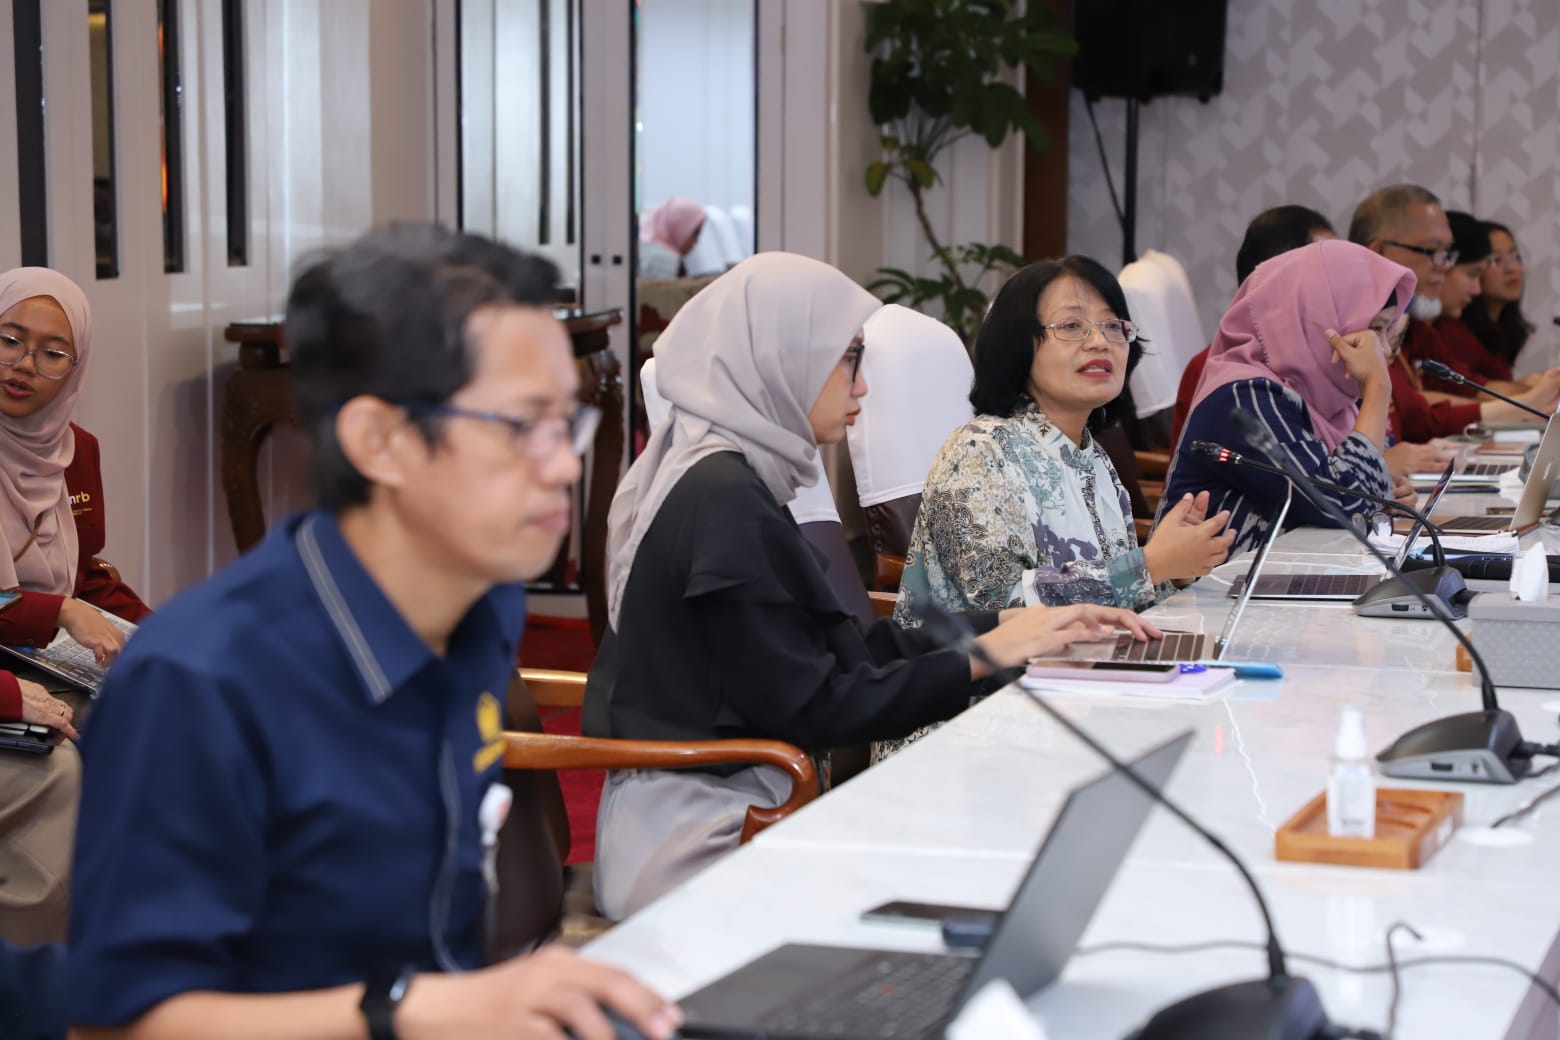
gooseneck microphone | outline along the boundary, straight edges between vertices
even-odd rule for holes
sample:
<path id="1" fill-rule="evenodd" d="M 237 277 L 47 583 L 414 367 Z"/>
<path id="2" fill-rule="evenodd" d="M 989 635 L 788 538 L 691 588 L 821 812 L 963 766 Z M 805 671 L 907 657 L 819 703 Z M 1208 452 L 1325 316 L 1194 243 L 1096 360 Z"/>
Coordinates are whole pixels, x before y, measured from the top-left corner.
<path id="1" fill-rule="evenodd" d="M 1442 622 L 1471 657 L 1481 685 L 1483 710 L 1435 720 L 1406 733 L 1376 756 L 1381 772 L 1388 776 L 1446 781 L 1455 780 L 1513 784 L 1528 773 L 1537 747 L 1524 741 L 1514 716 L 1499 707 L 1490 673 L 1477 649 L 1431 596 L 1410 583 L 1407 587 L 1433 616 Z M 1342 510 L 1313 487 L 1309 478 L 1261 421 L 1246 410 L 1237 408 L 1231 417 L 1247 442 L 1266 454 L 1319 510 L 1356 537 L 1372 556 L 1396 578 L 1404 577 L 1396 564 L 1353 527 Z"/>
<path id="2" fill-rule="evenodd" d="M 1401 502 L 1313 477 L 1308 477 L 1313 486 L 1348 497 L 1361 499 L 1404 514 L 1422 526 L 1431 542 L 1435 565 L 1445 566 L 1446 561 L 1440 538 L 1442 532 L 1424 513 Z M 1216 443 L 1198 440 L 1193 442 L 1191 449 L 1194 454 L 1220 464 L 1246 466 L 1288 478 L 1289 474 L 1277 466 L 1254 459 Z"/>
<path id="3" fill-rule="evenodd" d="M 1020 686 L 1029 699 L 1067 732 L 1198 835 L 1232 863 L 1254 897 L 1266 931 L 1267 977 L 1204 991 L 1160 1011 L 1135 1035 L 1133 1040 L 1208 1040 L 1261 1037 L 1265 1040 L 1315 1040 L 1340 1034 L 1331 1030 L 1317 991 L 1307 979 L 1290 976 L 1268 903 L 1253 875 L 1232 849 L 1066 715 L 1035 690 Z M 968 622 L 927 597 L 918 606 L 923 631 L 937 643 L 961 651 L 991 669 L 994 675 L 1012 675 L 1016 669 L 998 667 L 978 641 Z"/>
<path id="4" fill-rule="evenodd" d="M 1512 397 L 1470 379 L 1441 362 L 1432 360 L 1424 360 L 1418 363 L 1421 373 L 1440 379 L 1473 388 L 1480 392 L 1504 401 L 1547 422 L 1550 416 L 1541 410 L 1526 404 Z"/>

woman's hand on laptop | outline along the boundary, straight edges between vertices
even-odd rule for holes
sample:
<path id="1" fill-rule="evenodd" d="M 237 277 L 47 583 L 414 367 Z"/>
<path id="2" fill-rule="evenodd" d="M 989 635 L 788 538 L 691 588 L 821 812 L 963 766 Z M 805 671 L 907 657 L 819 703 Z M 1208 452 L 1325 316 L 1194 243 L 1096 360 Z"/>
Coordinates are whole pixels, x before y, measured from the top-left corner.
<path id="1" fill-rule="evenodd" d="M 1074 642 L 1095 641 L 1113 637 L 1117 631 L 1124 630 L 1140 640 L 1161 637 L 1161 631 L 1131 610 L 1094 604 L 1076 604 L 1062 607 L 1037 606 L 1003 611 L 997 627 L 975 640 L 998 667 L 1020 667 L 1032 657 L 1056 656 Z M 990 669 L 981 662 L 971 659 L 972 680 L 990 675 Z"/>
<path id="2" fill-rule="evenodd" d="M 93 607 L 77 599 L 67 598 L 62 603 L 57 621 L 74 640 L 92 652 L 99 667 L 106 668 L 112 663 L 122 649 L 126 640 L 125 633 L 111 623 Z"/>
<path id="3" fill-rule="evenodd" d="M 79 739 L 79 735 L 73 724 L 73 709 L 63 701 L 54 696 L 37 683 L 25 679 L 17 678 L 22 694 L 22 720 L 28 723 L 45 726 L 55 729 L 73 741 Z"/>

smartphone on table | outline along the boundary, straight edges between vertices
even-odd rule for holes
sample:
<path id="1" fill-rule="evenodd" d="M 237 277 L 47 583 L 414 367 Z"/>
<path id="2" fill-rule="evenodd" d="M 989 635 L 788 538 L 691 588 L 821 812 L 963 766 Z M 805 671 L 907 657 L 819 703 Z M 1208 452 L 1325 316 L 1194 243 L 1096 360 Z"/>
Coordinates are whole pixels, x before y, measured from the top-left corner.
<path id="1" fill-rule="evenodd" d="M 1030 662 L 1027 669 L 1027 677 L 1125 682 L 1161 683 L 1170 682 L 1180 674 L 1180 663 L 1037 659 Z"/>

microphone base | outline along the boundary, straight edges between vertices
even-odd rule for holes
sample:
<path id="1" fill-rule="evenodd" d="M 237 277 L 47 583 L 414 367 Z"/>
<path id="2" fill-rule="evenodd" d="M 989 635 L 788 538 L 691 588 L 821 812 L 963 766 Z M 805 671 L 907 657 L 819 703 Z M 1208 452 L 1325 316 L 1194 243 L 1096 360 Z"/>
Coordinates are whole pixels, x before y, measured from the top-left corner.
<path id="1" fill-rule="evenodd" d="M 1437 620 L 1413 592 L 1415 588 L 1440 603 L 1451 619 L 1466 618 L 1468 601 L 1474 595 L 1467 587 L 1463 575 L 1450 565 L 1419 570 L 1406 571 L 1381 583 L 1354 601 L 1353 608 L 1359 616 Z"/>
<path id="2" fill-rule="evenodd" d="M 1130 1040 L 1314 1040 L 1322 1035 L 1328 1022 L 1319 997 L 1313 985 L 1303 978 L 1290 977 L 1242 982 L 1199 993 L 1157 1012 Z"/>
<path id="3" fill-rule="evenodd" d="M 1409 731 L 1377 755 L 1377 762 L 1382 775 L 1408 779 L 1509 784 L 1521 780 L 1531 769 L 1531 758 L 1517 752 L 1523 741 L 1516 719 L 1506 710 L 1493 709 L 1438 719 Z"/>

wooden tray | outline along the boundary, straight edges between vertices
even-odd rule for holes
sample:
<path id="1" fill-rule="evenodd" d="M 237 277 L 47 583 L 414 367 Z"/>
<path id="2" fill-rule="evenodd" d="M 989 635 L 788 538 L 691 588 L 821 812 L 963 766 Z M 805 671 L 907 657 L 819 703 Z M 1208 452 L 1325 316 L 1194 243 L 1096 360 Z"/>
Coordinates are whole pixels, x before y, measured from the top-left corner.
<path id="1" fill-rule="evenodd" d="M 1327 829 L 1326 792 L 1317 795 L 1275 832 L 1275 855 L 1278 860 L 1327 863 L 1393 869 L 1417 869 L 1448 841 L 1463 818 L 1463 793 L 1437 790 L 1377 788 L 1376 836 L 1371 839 L 1329 836 Z"/>

